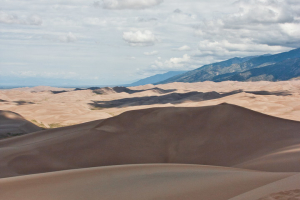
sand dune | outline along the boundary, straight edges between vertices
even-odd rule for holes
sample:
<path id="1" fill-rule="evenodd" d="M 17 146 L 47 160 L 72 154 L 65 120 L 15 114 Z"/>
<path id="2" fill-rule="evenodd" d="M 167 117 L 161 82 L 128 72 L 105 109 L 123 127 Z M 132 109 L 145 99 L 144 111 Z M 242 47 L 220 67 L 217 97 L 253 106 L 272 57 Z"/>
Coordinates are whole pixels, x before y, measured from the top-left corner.
<path id="1" fill-rule="evenodd" d="M 0 177 L 6 177 L 55 171 L 91 167 L 115 165 L 153 163 L 170 163 L 199 164 L 231 167 L 236 165 L 240 168 L 279 172 L 300 172 L 300 155 L 297 149 L 300 144 L 300 122 L 286 120 L 269 116 L 230 104 L 222 104 L 215 106 L 188 108 L 154 108 L 127 112 L 115 117 L 107 119 L 74 126 L 44 131 L 6 140 L 0 141 Z"/>
<path id="2" fill-rule="evenodd" d="M 125 92 L 97 96 L 92 90 L 80 90 L 54 93 L 50 90 L 41 92 L 23 91 L 6 91 L 2 93 L 2 107 L 19 110 L 23 113 L 32 112 L 31 116 L 39 116 L 58 119 L 68 119 L 64 122 L 77 122 L 81 120 L 101 119 L 76 125 L 54 129 L 42 130 L 15 113 L 1 111 L 0 116 L 0 126 L 11 124 L 10 128 L 26 131 L 26 135 L 0 140 L 0 200 L 42 200 L 120 199 L 129 200 L 152 199 L 231 200 L 248 200 L 299 199 L 300 192 L 300 122 L 279 118 L 256 112 L 261 111 L 278 116 L 300 116 L 299 89 L 296 85 L 269 86 L 264 84 L 243 86 L 243 92 L 236 85 L 229 89 L 239 89 L 234 94 L 224 88 L 230 83 L 223 83 L 216 92 L 194 90 L 195 85 L 177 85 L 178 91 L 167 94 L 149 85 L 146 90 L 130 94 Z M 93 102 L 109 105 L 113 103 L 122 103 L 103 110 L 91 110 L 87 112 L 93 96 Z M 255 111 L 231 104 L 219 102 L 229 102 L 255 109 Z M 163 91 L 169 91 L 170 84 L 161 87 Z M 216 87 L 213 83 L 205 83 L 209 86 Z M 51 98 L 46 104 L 44 98 Z M 20 99 L 26 93 L 27 98 Z M 23 100 L 21 105 L 16 102 Z M 69 111 L 64 113 L 61 109 Z M 110 116 L 123 113 L 113 117 Z"/>
<path id="3" fill-rule="evenodd" d="M 19 200 L 50 200 L 54 199 L 59 200 L 80 200 L 84 199 L 95 200 L 110 200 L 114 199 L 133 200 L 147 199 L 176 200 L 188 199 L 223 200 L 233 198 L 247 192 L 252 191 L 273 183 L 279 183 L 284 180 L 286 188 L 293 187 L 286 179 L 296 176 L 291 173 L 278 173 L 258 172 L 235 169 L 206 166 L 169 164 L 163 165 L 160 164 L 156 165 L 151 164 L 149 165 L 129 165 L 83 169 L 33 175 L 10 178 L 0 179 L 0 191 L 1 195 L 0 199 Z M 300 179 L 297 179 L 293 184 L 300 184 Z"/>
<path id="4" fill-rule="evenodd" d="M 16 113 L 8 111 L 4 111 L 0 110 L 0 139 L 18 135 L 21 135 L 25 134 L 42 130 L 41 128 L 26 120 L 20 115 Z"/>
<path id="5" fill-rule="evenodd" d="M 45 86 L 32 88 L 23 88 L 8 90 L 0 90 L 0 109 L 19 113 L 30 121 L 34 120 L 47 127 L 53 127 L 84 123 L 90 121 L 112 117 L 127 111 L 155 107 L 197 107 L 211 105 L 216 105 L 224 102 L 241 106 L 260 112 L 278 117 L 300 121 L 300 80 L 296 81 L 272 82 L 249 82 L 247 83 L 230 81 L 218 83 L 211 82 L 189 83 L 174 83 L 163 85 L 149 85 L 125 88 L 121 87 L 117 90 L 104 95 L 94 93 L 93 91 L 100 88 L 95 88 L 80 90 L 61 88 L 51 88 Z M 201 98 L 201 93 L 212 93 L 219 94 L 212 98 Z M 241 91 L 240 93 L 227 96 L 221 95 L 233 91 Z M 94 103 L 104 105 L 99 107 L 94 107 Z M 197 93 L 198 95 L 186 96 Z"/>

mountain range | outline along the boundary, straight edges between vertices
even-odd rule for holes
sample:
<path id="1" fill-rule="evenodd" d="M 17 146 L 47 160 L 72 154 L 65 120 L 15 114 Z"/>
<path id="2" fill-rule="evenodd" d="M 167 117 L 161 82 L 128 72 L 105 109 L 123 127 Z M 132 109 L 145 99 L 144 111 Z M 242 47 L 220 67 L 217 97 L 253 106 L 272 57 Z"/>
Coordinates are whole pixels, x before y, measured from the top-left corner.
<path id="1" fill-rule="evenodd" d="M 151 84 L 155 84 L 155 83 L 163 81 L 172 77 L 175 76 L 185 73 L 187 71 L 170 71 L 162 74 L 158 74 L 142 79 L 131 84 L 125 86 L 135 86 Z"/>
<path id="2" fill-rule="evenodd" d="M 195 82 L 212 81 L 216 82 L 227 81 L 277 81 L 288 80 L 300 76 L 300 48 L 289 51 L 272 55 L 265 55 L 253 57 L 237 58 L 239 57 L 232 58 L 228 60 L 216 63 L 205 65 L 201 67 L 191 71 L 171 77 L 165 80 L 155 83 L 158 84 L 162 84 L 174 82 Z"/>

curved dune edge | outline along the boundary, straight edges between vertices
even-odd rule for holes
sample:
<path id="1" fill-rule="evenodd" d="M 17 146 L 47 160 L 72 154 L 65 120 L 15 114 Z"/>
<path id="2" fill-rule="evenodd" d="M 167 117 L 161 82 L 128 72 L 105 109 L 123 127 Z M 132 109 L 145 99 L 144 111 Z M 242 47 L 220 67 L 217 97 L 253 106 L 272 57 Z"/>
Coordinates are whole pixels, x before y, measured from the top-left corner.
<path id="1" fill-rule="evenodd" d="M 42 130 L 43 129 L 30 122 L 17 113 L 9 111 L 1 110 L 0 111 L 0 139 L 8 138 L 9 137 L 21 135 L 30 133 Z"/>
<path id="2" fill-rule="evenodd" d="M 0 141 L 0 178 L 66 170 L 94 167 L 130 164 L 167 163 L 194 164 L 233 167 L 273 172 L 300 172 L 299 154 L 300 134 L 300 122 L 282 119 L 266 115 L 237 106 L 228 104 L 222 104 L 215 106 L 188 108 L 154 108 L 127 112 L 115 117 L 74 126 L 38 132 L 15 138 Z"/>
<path id="3" fill-rule="evenodd" d="M 52 199 L 61 200 L 76 200 L 87 199 L 91 200 L 120 199 L 126 200 L 155 199 L 193 199 L 220 200 L 229 199 L 255 189 L 283 180 L 287 180 L 294 177 L 295 173 L 280 173 L 260 172 L 221 167 L 193 165 L 167 164 L 148 164 L 146 165 L 128 165 L 92 168 L 47 173 L 0 179 L 0 199 L 19 200 L 48 200 Z"/>
<path id="4" fill-rule="evenodd" d="M 278 199 L 282 200 L 297 199 L 294 197 L 296 197 L 300 198 L 300 174 L 297 174 L 286 178 L 266 185 L 240 195 L 230 199 L 231 200 L 251 200 L 255 199 L 260 200 L 269 200 Z"/>

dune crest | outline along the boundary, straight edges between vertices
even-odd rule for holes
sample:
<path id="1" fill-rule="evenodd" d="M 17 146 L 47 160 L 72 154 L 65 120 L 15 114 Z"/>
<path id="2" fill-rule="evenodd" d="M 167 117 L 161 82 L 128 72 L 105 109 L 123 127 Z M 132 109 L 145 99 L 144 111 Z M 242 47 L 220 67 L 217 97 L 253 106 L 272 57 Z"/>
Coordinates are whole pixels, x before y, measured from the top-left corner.
<path id="1" fill-rule="evenodd" d="M 294 162 L 300 158 L 300 153 L 291 154 L 288 160 L 283 157 L 279 158 L 284 164 L 274 165 L 279 157 L 272 158 L 273 152 L 285 152 L 286 148 L 300 144 L 299 132 L 300 128 L 300 122 L 276 118 L 237 106 L 224 103 L 219 105 L 202 107 L 186 108 L 169 107 L 130 111 L 124 113 L 118 116 L 103 120 L 79 125 L 43 131 L 7 140 L 0 141 L 0 158 L 2 162 L 0 169 L 0 177 L 6 177 L 47 172 L 91 167 L 129 164 L 166 163 L 199 164 L 231 167 L 236 165 L 241 168 L 279 172 L 300 172 L 300 163 Z M 258 162 L 251 162 L 264 157 L 269 159 L 262 159 Z"/>

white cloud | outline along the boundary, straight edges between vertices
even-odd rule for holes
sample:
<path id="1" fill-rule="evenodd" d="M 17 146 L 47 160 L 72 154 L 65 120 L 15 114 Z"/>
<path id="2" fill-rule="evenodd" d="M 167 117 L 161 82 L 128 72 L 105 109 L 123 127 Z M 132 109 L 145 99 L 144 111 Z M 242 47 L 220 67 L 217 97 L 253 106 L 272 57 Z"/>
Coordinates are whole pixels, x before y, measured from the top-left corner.
<path id="1" fill-rule="evenodd" d="M 239 56 L 242 57 L 250 55 L 257 55 L 262 54 L 265 52 L 279 52 L 288 50 L 290 48 L 286 48 L 279 46 L 270 46 L 266 44 L 256 44 L 247 39 L 246 39 L 241 43 L 235 43 L 227 41 L 228 40 L 214 41 L 204 40 L 199 43 L 198 48 L 199 51 L 196 56 L 199 57 L 203 57 L 210 56 L 222 58 L 226 59 L 228 57 L 235 57 Z"/>
<path id="2" fill-rule="evenodd" d="M 61 42 L 67 43 L 71 43 L 77 41 L 77 37 L 72 33 L 70 31 L 68 34 L 64 35 L 58 37 L 58 40 Z"/>
<path id="3" fill-rule="evenodd" d="M 176 58 L 172 58 L 167 62 L 171 65 L 176 65 L 186 62 L 190 61 L 190 57 L 191 58 L 188 54 L 184 54 L 182 58 L 178 58 L 174 57 Z"/>
<path id="4" fill-rule="evenodd" d="M 148 30 L 144 30 L 146 31 L 134 31 L 124 32 L 123 35 L 123 39 L 127 42 L 132 46 L 143 46 L 154 45 L 155 41 L 156 43 L 156 38 L 152 32 Z"/>
<path id="5" fill-rule="evenodd" d="M 159 5 L 160 4 L 164 1 L 162 0 L 102 0 L 102 7 L 106 9 L 143 9 Z M 96 5 L 98 5 L 97 2 Z M 94 4 L 95 6 L 95 3 Z"/>
<path id="6" fill-rule="evenodd" d="M 192 63 L 191 58 L 192 57 L 187 54 L 184 54 L 183 57 L 174 57 L 164 61 L 162 61 L 160 57 L 156 60 L 154 62 L 147 70 L 148 71 L 152 71 L 156 72 L 163 71 L 182 70 L 186 70 L 190 69 L 195 68 L 191 63 Z"/>
<path id="7" fill-rule="evenodd" d="M 183 45 L 185 46 L 182 46 L 178 48 L 174 48 L 173 50 L 178 51 L 188 51 L 192 49 L 187 45 Z"/>
<path id="8" fill-rule="evenodd" d="M 158 51 L 154 51 L 150 52 L 144 52 L 144 55 L 150 56 L 155 55 L 159 54 L 158 53 Z"/>

